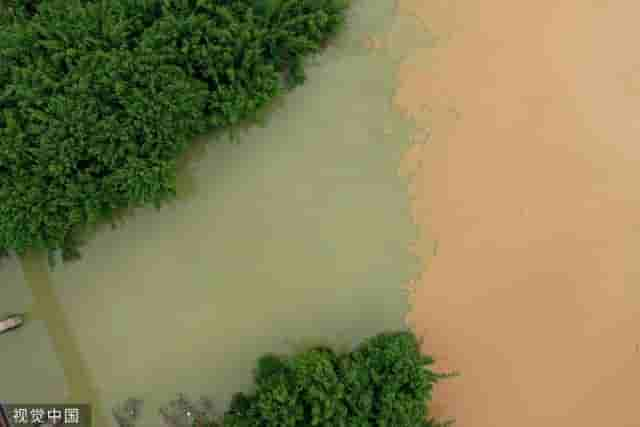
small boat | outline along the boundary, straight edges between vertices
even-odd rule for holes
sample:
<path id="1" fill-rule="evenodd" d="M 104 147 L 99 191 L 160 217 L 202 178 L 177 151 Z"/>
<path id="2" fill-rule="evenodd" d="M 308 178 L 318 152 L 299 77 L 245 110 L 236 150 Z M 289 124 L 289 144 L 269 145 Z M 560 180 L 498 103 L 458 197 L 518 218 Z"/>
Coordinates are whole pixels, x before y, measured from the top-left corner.
<path id="1" fill-rule="evenodd" d="M 10 314 L 0 320 L 0 334 L 13 330 L 20 327 L 24 324 L 24 320 L 25 318 L 23 314 Z"/>

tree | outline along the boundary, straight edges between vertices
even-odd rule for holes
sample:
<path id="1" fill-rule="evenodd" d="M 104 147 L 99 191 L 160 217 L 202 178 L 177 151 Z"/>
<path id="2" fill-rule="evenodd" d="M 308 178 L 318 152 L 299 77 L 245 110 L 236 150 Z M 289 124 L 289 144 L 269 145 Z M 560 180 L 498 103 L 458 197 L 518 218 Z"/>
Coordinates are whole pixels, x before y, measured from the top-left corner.
<path id="1" fill-rule="evenodd" d="M 290 357 L 267 355 L 259 359 L 255 375 L 256 390 L 251 394 L 236 393 L 221 423 L 225 427 L 297 427 L 310 426 L 333 427 L 371 427 L 375 426 L 414 427 L 433 427 L 442 425 L 430 417 L 428 403 L 431 399 L 433 387 L 439 380 L 455 375 L 435 373 L 430 369 L 433 359 L 420 353 L 419 343 L 411 332 L 398 332 L 378 335 L 367 340 L 354 351 L 344 354 L 337 354 L 329 348 L 316 348 Z"/>
<path id="2" fill-rule="evenodd" d="M 253 118 L 260 109 L 291 87 L 304 81 L 303 58 L 320 49 L 344 24 L 346 3 L 334 0 L 6 0 L 0 20 L 0 249 L 23 253 L 26 249 L 74 251 L 73 233 L 80 228 L 109 218 L 118 209 L 151 204 L 158 206 L 175 196 L 176 161 L 196 135 L 211 130 L 224 129 Z"/>

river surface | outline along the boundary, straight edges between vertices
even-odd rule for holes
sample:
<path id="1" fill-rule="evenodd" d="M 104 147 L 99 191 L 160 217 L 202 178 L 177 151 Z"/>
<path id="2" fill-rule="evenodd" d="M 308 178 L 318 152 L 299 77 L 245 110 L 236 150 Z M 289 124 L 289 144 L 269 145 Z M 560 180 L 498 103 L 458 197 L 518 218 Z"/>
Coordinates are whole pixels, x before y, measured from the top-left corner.
<path id="1" fill-rule="evenodd" d="M 639 1 L 540 0 L 533 2 L 494 0 L 400 0 L 398 13 L 417 17 L 440 38 L 435 49 L 417 49 L 400 67 L 395 105 L 423 129 L 417 138 L 428 142 L 414 145 L 405 158 L 405 171 L 411 175 L 412 212 L 422 234 L 416 247 L 423 260 L 423 274 L 414 286 L 410 323 L 425 339 L 425 351 L 434 353 L 442 368 L 460 371 L 461 375 L 436 390 L 437 413 L 454 417 L 460 427 L 606 426 L 640 426 L 637 404 L 640 369 L 640 166 L 640 53 Z"/>
<path id="2" fill-rule="evenodd" d="M 0 399 L 25 403 L 91 401 L 99 427 L 113 426 L 110 409 L 130 396 L 144 399 L 141 427 L 159 426 L 157 410 L 180 392 L 211 397 L 222 410 L 233 392 L 248 390 L 255 359 L 265 352 L 287 352 L 308 344 L 327 342 L 347 347 L 369 335 L 408 324 L 424 339 L 424 352 L 435 355 L 439 368 L 462 373 L 436 387 L 435 414 L 456 419 L 458 427 L 638 426 L 636 382 L 640 379 L 640 185 L 640 118 L 640 54 L 636 46 L 640 3 L 620 0 L 509 2 L 501 0 L 355 0 L 348 29 L 312 66 L 307 83 L 278 102 L 264 125 L 239 134 L 239 143 L 214 142 L 214 136 L 200 138 L 183 162 L 177 201 L 157 211 L 142 208 L 125 216 L 115 231 L 103 226 L 88 237 L 81 260 L 50 270 L 38 256 L 2 262 L 0 311 L 27 311 L 28 325 L 0 338 Z"/>
<path id="3" fill-rule="evenodd" d="M 125 215 L 115 230 L 106 225 L 87 236 L 80 260 L 49 270 L 45 260 L 34 256 L 4 261 L 0 272 L 0 312 L 26 311 L 30 316 L 25 327 L 0 337 L 0 399 L 16 403 L 92 402 L 98 427 L 114 426 L 110 409 L 132 396 L 144 400 L 139 427 L 156 427 L 161 424 L 157 410 L 182 392 L 195 399 L 206 394 L 223 410 L 233 392 L 249 390 L 255 359 L 266 352 L 286 352 L 312 342 L 350 346 L 363 338 L 385 330 L 403 328 L 408 307 L 406 283 L 419 272 L 419 261 L 406 249 L 417 233 L 411 222 L 406 180 L 397 171 L 408 145 L 412 124 L 392 108 L 396 67 L 407 51 L 431 43 L 428 33 L 413 39 L 420 22 L 410 17 L 395 20 L 395 2 L 355 0 L 346 30 L 326 52 L 313 60 L 307 83 L 279 101 L 268 116 L 264 127 L 254 126 L 238 134 L 238 143 L 216 142 L 213 136 L 200 138 L 185 158 L 179 180 L 179 200 L 159 210 L 139 209 Z M 379 45 L 377 36 L 396 33 L 395 50 Z M 412 30 L 410 38 L 403 37 L 400 28 Z"/>

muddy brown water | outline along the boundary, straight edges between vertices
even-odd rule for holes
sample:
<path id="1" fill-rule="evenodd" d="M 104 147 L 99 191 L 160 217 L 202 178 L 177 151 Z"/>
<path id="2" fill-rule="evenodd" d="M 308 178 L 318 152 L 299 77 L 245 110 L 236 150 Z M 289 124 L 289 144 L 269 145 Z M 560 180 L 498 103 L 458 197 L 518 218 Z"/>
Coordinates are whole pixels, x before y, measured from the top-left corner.
<path id="1" fill-rule="evenodd" d="M 394 1 L 354 1 L 348 29 L 325 53 L 313 61 L 307 84 L 282 99 L 268 116 L 265 127 L 254 127 L 238 134 L 238 144 L 209 142 L 201 137 L 187 157 L 180 175 L 179 200 L 159 210 L 139 209 L 124 216 L 115 231 L 103 226 L 88 237 L 81 260 L 49 270 L 44 259 L 31 256 L 20 262 L 14 258 L 4 262 L 0 274 L 0 312 L 25 311 L 30 315 L 25 327 L 0 337 L 0 400 L 19 403 L 74 402 L 90 401 L 94 406 L 98 427 L 114 425 L 109 410 L 131 396 L 144 400 L 139 426 L 160 426 L 157 410 L 182 391 L 193 398 L 208 395 L 222 409 L 234 391 L 248 391 L 256 358 L 266 352 L 287 352 L 306 344 L 327 342 L 347 346 L 384 330 L 403 328 L 408 306 L 404 284 L 419 272 L 419 264 L 406 248 L 417 232 L 410 220 L 410 205 L 406 196 L 407 180 L 398 175 L 398 167 L 409 142 L 410 123 L 392 108 L 395 68 L 409 47 L 431 43 L 428 34 L 419 39 L 403 38 L 400 28 L 417 27 L 417 19 L 394 20 Z M 397 33 L 394 53 L 375 41 L 389 32 Z"/>
<path id="2" fill-rule="evenodd" d="M 422 232 L 418 245 L 425 271 L 415 285 L 410 322 L 425 339 L 425 349 L 440 357 L 442 367 L 462 371 L 462 375 L 436 390 L 437 412 L 455 417 L 459 426 L 487 427 L 556 425 L 579 426 L 611 425 L 632 427 L 640 425 L 636 401 L 640 367 L 640 287 L 639 282 L 640 224 L 640 120 L 638 26 L 640 3 L 629 1 L 565 1 L 507 2 L 499 0 L 399 1 L 399 13 L 417 17 L 441 37 L 436 49 L 415 51 L 400 68 L 396 106 L 431 134 L 430 144 L 416 144 L 404 159 L 406 172 L 412 174 L 413 215 Z M 435 257 L 433 240 L 438 242 Z"/>

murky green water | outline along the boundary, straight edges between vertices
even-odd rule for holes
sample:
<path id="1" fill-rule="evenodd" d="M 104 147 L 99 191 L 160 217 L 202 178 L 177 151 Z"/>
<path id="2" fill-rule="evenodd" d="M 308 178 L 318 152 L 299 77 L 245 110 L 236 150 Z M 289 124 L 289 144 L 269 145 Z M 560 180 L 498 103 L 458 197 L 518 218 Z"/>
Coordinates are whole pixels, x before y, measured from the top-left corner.
<path id="1" fill-rule="evenodd" d="M 248 389 L 255 359 L 265 352 L 290 350 L 293 344 L 315 339 L 346 345 L 383 330 L 402 328 L 407 308 L 404 284 L 418 272 L 418 264 L 406 248 L 416 234 L 410 220 L 406 181 L 396 173 L 409 139 L 409 126 L 392 113 L 393 73 L 402 49 L 391 55 L 365 49 L 362 42 L 366 35 L 389 31 L 394 24 L 392 0 L 369 1 L 355 0 L 349 28 L 335 45 L 314 61 L 307 84 L 285 97 L 269 116 L 266 128 L 255 127 L 240 136 L 238 144 L 197 142 L 181 176 L 180 200 L 160 210 L 138 209 L 115 230 L 105 227 L 89 239 L 80 261 L 48 271 L 45 260 L 27 258 L 21 265 L 15 258 L 5 262 L 0 271 L 0 311 L 28 311 L 32 318 L 22 329 L 0 336 L 0 399 L 27 403 L 89 400 L 95 405 L 99 426 L 111 426 L 110 408 L 129 397 L 136 396 L 146 401 L 140 426 L 160 426 L 157 409 L 183 391 L 191 396 L 208 395 L 223 408 L 233 392 Z"/>

